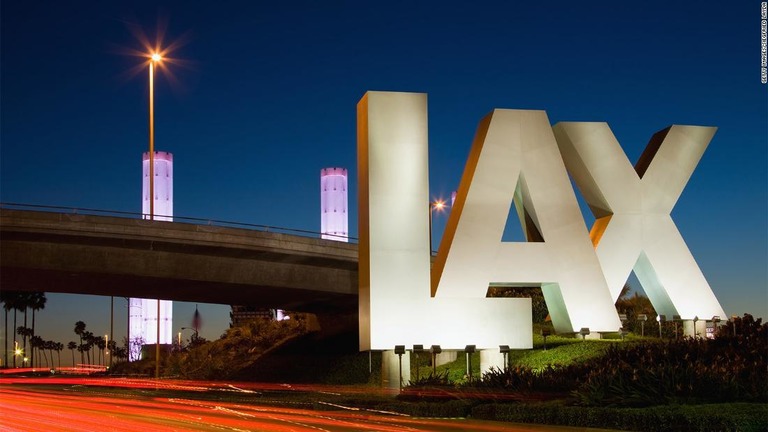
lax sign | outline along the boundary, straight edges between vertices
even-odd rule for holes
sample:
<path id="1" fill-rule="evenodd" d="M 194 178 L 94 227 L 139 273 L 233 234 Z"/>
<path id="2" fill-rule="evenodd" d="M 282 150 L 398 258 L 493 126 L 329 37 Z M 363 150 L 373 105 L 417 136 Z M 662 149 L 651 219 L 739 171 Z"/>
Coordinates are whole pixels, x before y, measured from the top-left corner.
<path id="1" fill-rule="evenodd" d="M 480 122 L 437 255 L 432 264 L 429 240 L 429 209 L 427 110 L 426 93 L 367 92 L 358 105 L 359 275 L 360 349 L 392 349 L 393 345 L 438 344 L 444 349 L 462 349 L 469 343 L 489 350 L 503 344 L 515 348 L 531 348 L 531 299 L 485 298 L 490 285 L 541 286 L 556 332 L 573 332 L 585 327 L 594 332 L 616 332 L 621 326 L 614 303 L 633 269 L 657 311 L 668 316 L 679 315 L 684 319 L 725 314 L 669 215 L 717 128 L 674 125 L 655 134 L 635 167 L 630 163 L 606 123 L 566 122 L 551 126 L 545 111 L 496 109 Z M 515 205 L 528 242 L 501 242 L 511 203 Z M 588 232 L 569 178 L 569 173 L 597 218 Z"/>

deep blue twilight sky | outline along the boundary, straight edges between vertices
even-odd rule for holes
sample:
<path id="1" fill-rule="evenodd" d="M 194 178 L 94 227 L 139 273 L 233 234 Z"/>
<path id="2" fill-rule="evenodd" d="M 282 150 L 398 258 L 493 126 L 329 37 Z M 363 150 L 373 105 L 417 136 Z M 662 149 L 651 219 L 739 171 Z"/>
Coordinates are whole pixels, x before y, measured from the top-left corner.
<path id="1" fill-rule="evenodd" d="M 175 215 L 319 230 L 319 172 L 322 167 L 345 166 L 350 172 L 350 231 L 356 237 L 356 103 L 367 90 L 428 92 L 432 196 L 448 198 L 458 183 L 477 124 L 493 108 L 546 109 L 551 121 L 607 121 L 633 163 L 653 133 L 671 124 L 715 125 L 718 131 L 673 212 L 673 218 L 727 313 L 768 317 L 768 191 L 768 87 L 760 83 L 760 1 L 635 2 L 456 2 L 225 2 L 2 1 L 0 81 L 1 135 L 0 201 L 140 212 L 141 154 L 147 148 L 147 69 L 130 74 L 144 60 L 125 54 L 143 47 L 135 32 L 140 27 L 154 42 L 158 22 L 166 22 L 165 43 L 185 42 L 169 56 L 185 61 L 160 74 L 156 84 L 156 149 L 174 153 Z M 81 318 L 95 334 L 107 332 L 109 298 L 50 294 L 47 308 L 39 314 L 38 335 L 64 343 L 75 338 L 73 324 Z M 204 337 L 215 338 L 229 325 L 228 307 L 202 305 Z M 176 303 L 174 330 L 190 324 L 194 304 Z M 125 300 L 116 298 L 116 335 L 125 335 Z M 442 231 L 445 216 L 435 217 L 435 245 Z"/>

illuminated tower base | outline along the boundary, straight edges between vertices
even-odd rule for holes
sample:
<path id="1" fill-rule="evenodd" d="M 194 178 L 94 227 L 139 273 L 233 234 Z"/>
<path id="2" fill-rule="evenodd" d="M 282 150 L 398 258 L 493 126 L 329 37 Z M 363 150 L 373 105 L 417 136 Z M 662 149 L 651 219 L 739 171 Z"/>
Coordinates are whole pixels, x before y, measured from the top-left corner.
<path id="1" fill-rule="evenodd" d="M 129 303 L 129 361 L 141 359 L 141 345 L 153 345 L 157 343 L 158 309 L 158 299 L 144 299 L 130 298 Z M 165 152 L 154 152 L 154 220 L 173 221 L 173 157 L 171 153 Z M 172 329 L 172 301 L 160 300 L 160 344 L 172 344 L 173 340 Z M 149 182 L 149 152 L 144 152 L 143 157 L 143 168 L 142 211 L 144 219 L 150 219 Z"/>

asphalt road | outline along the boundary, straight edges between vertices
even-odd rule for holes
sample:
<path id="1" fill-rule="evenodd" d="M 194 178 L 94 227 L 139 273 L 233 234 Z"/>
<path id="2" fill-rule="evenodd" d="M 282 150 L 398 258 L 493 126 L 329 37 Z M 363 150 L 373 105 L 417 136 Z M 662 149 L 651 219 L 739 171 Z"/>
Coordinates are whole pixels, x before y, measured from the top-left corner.
<path id="1" fill-rule="evenodd" d="M 520 432 L 549 431 L 574 431 L 586 429 L 528 425 L 461 419 L 443 419 L 421 418 L 338 405 L 328 405 L 329 410 L 314 410 L 293 406 L 287 401 L 283 407 L 182 397 L 154 396 L 149 392 L 115 392 L 103 386 L 104 381 L 120 382 L 120 380 L 105 380 L 97 387 L 88 387 L 88 391 L 80 391 L 84 385 L 74 378 L 70 385 L 41 379 L 26 383 L 24 379 L 4 380 L 0 382 L 0 430 L 9 431 L 187 431 L 447 431 L 516 431 Z M 156 385 L 150 380 L 132 380 L 130 387 Z M 186 382 L 185 388 L 195 388 L 192 383 Z M 254 391 L 234 386 L 239 391 Z"/>

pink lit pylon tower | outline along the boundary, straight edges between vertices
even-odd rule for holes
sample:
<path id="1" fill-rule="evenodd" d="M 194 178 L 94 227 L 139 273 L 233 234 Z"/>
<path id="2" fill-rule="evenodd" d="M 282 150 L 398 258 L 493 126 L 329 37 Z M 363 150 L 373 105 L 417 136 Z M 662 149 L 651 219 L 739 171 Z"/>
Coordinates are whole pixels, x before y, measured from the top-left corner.
<path id="1" fill-rule="evenodd" d="M 341 168 L 326 168 L 321 170 L 320 182 L 321 196 L 321 238 L 326 239 L 348 242 L 348 214 L 347 169 Z"/>
<path id="2" fill-rule="evenodd" d="M 129 338 L 130 342 L 129 357 L 131 361 L 141 359 L 141 345 L 154 345 L 157 340 L 157 299 L 148 299 L 130 298 L 129 303 Z M 154 220 L 163 221 L 173 221 L 173 154 L 166 152 L 154 152 Z M 161 323 L 160 328 L 160 344 L 172 344 L 173 340 L 172 329 L 172 301 L 160 300 Z M 149 152 L 144 152 L 143 156 L 142 207 L 143 219 L 150 219 L 149 178 L 150 174 L 149 163 Z"/>

